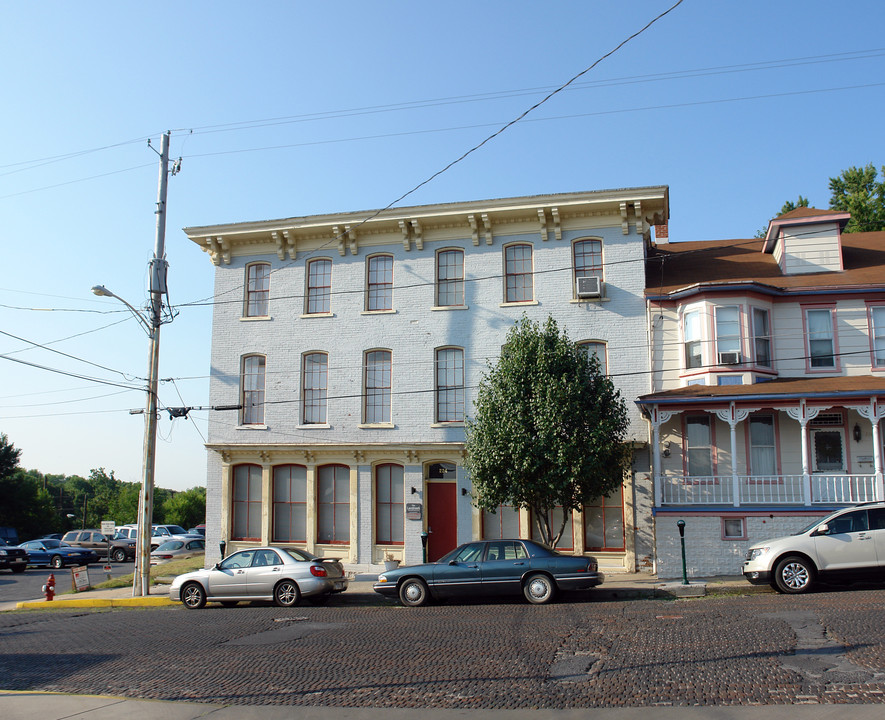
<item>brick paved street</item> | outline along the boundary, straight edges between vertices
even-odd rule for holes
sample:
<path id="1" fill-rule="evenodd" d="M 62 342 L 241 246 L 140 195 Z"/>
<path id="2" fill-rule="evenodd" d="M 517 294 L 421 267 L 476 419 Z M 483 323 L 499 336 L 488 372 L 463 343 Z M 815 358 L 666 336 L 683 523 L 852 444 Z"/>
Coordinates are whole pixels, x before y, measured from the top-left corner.
<path id="1" fill-rule="evenodd" d="M 577 597 L 543 608 L 522 603 L 450 605 L 408 610 L 397 606 L 262 607 L 214 608 L 193 612 L 182 608 L 6 613 L 0 616 L 0 684 L 4 689 L 96 693 L 146 698 L 244 704 L 462 708 L 605 707 L 648 705 L 735 705 L 802 703 L 885 703 L 885 593 L 881 590 L 845 590 L 795 597 L 764 595 L 687 600 L 592 601 Z"/>

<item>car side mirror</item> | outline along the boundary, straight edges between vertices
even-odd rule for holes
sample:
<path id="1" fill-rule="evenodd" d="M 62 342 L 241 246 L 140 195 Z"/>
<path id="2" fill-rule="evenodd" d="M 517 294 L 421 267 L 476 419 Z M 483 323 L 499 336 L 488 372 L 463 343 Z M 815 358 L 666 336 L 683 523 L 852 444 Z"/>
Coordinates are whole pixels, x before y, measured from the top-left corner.
<path id="1" fill-rule="evenodd" d="M 215 564 L 214 569 L 216 570 L 220 570 L 221 568 L 221 563 L 219 562 Z"/>
<path id="2" fill-rule="evenodd" d="M 458 564 L 456 560 L 450 560 L 448 564 L 451 566 L 454 566 Z"/>
<path id="3" fill-rule="evenodd" d="M 813 533 L 814 536 L 825 535 L 829 533 L 829 526 L 825 523 L 818 526 Z"/>

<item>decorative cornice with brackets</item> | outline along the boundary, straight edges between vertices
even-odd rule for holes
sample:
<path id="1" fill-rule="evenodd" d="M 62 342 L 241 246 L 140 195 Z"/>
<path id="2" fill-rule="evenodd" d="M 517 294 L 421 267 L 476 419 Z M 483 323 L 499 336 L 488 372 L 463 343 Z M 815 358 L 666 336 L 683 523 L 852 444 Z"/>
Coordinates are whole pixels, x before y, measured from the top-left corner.
<path id="1" fill-rule="evenodd" d="M 205 244 L 203 248 L 209 255 L 213 264 L 217 266 L 224 262 L 224 264 L 229 265 L 231 261 L 231 248 L 225 238 L 221 236 L 209 237 L 205 239 Z"/>

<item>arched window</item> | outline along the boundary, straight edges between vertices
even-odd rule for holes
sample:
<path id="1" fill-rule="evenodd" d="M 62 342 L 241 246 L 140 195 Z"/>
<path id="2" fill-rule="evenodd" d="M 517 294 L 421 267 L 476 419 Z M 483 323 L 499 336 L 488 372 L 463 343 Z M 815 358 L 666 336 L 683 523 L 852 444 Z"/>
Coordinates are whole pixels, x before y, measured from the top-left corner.
<path id="1" fill-rule="evenodd" d="M 265 420 L 264 414 L 265 404 L 265 357 L 260 355 L 250 355 L 244 357 L 242 362 L 241 385 L 241 424 L 246 425 L 264 424 Z"/>
<path id="2" fill-rule="evenodd" d="M 577 278 L 594 276 L 603 281 L 602 241 L 593 239 L 576 241 L 573 246 L 573 259 L 575 286 L 577 289 Z"/>
<path id="3" fill-rule="evenodd" d="M 505 302 L 525 302 L 533 300 L 533 283 L 532 246 L 528 244 L 516 244 L 505 247 Z"/>
<path id="4" fill-rule="evenodd" d="M 449 422 L 464 422 L 465 408 L 464 351 L 460 348 L 438 348 L 436 352 L 436 422 L 440 423 Z"/>
<path id="5" fill-rule="evenodd" d="M 332 261 L 328 259 L 318 259 L 308 262 L 307 273 L 306 314 L 321 314 L 330 313 L 331 281 Z"/>
<path id="6" fill-rule="evenodd" d="M 272 538 L 274 542 L 307 542 L 307 502 L 306 467 L 299 465 L 281 465 L 273 467 L 273 517 Z"/>
<path id="7" fill-rule="evenodd" d="M 324 353 L 308 353 L 303 356 L 302 381 L 303 424 L 325 424 L 327 420 L 328 364 L 328 356 Z"/>
<path id="8" fill-rule="evenodd" d="M 348 543 L 350 539 L 350 471 L 348 467 L 341 465 L 325 465 L 317 469 L 318 482 L 317 487 L 318 503 L 317 534 L 317 541 L 321 543 Z"/>
<path id="9" fill-rule="evenodd" d="M 404 542 L 404 470 L 402 466 L 394 464 L 383 464 L 375 467 L 375 495 L 376 543 L 381 544 L 392 544 L 399 545 Z"/>
<path id="10" fill-rule="evenodd" d="M 437 254 L 437 271 L 436 306 L 441 307 L 464 306 L 464 251 L 459 249 L 440 250 Z"/>
<path id="11" fill-rule="evenodd" d="M 607 368 L 606 345 L 603 341 L 585 341 L 578 344 L 580 349 L 589 357 L 595 357 L 599 364 L 601 375 L 607 375 Z"/>
<path id="12" fill-rule="evenodd" d="M 233 467 L 232 510 L 232 520 L 231 539 L 257 541 L 261 538 L 262 469 L 259 465 L 246 464 Z"/>
<path id="13" fill-rule="evenodd" d="M 392 310 L 393 274 L 393 257 L 388 255 L 378 255 L 367 258 L 367 289 L 366 310 L 371 311 Z"/>
<path id="14" fill-rule="evenodd" d="M 370 424 L 391 423 L 391 352 L 386 350 L 375 350 L 365 353 L 364 395 L 365 399 L 364 414 L 364 422 Z"/>
<path id="15" fill-rule="evenodd" d="M 263 317 L 268 316 L 270 272 L 270 263 L 252 263 L 247 266 L 246 271 L 247 277 L 244 316 L 249 317 Z"/>

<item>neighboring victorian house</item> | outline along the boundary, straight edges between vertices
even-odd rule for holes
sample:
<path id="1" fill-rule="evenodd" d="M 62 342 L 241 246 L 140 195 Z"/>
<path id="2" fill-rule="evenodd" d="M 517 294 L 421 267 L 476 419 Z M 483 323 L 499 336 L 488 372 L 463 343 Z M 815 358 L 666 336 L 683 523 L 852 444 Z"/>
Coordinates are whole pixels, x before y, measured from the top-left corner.
<path id="1" fill-rule="evenodd" d="M 688 572 L 698 575 L 739 572 L 749 544 L 799 530 L 814 517 L 846 504 L 885 498 L 881 420 L 885 415 L 885 232 L 844 234 L 848 213 L 800 207 L 771 221 L 764 239 L 659 244 L 650 248 L 646 275 L 654 390 L 637 401 L 651 424 L 657 571 L 660 577 L 679 577 L 682 571 L 677 520 L 684 519 Z"/>
<path id="2" fill-rule="evenodd" d="M 598 356 L 622 393 L 630 413 L 629 436 L 637 449 L 637 463 L 621 492 L 597 500 L 572 517 L 559 548 L 568 553 L 593 553 L 610 569 L 650 568 L 652 551 L 651 490 L 647 449 L 648 428 L 633 400 L 648 388 L 646 307 L 643 265 L 651 224 L 668 222 L 668 188 L 655 187 L 465 202 L 188 228 L 185 234 L 206 251 L 215 268 L 210 390 L 211 405 L 241 405 L 239 412 L 214 413 L 208 428 L 207 561 L 216 558 L 221 540 L 229 550 L 266 543 L 287 544 L 342 558 L 350 569 L 377 570 L 387 557 L 413 564 L 422 560 L 422 533 L 427 533 L 427 555 L 432 561 L 462 542 L 483 537 L 533 536 L 530 513 L 506 508 L 485 515 L 471 505 L 471 483 L 463 465 L 465 426 L 482 373 L 496 360 L 510 328 L 523 314 L 539 322 L 551 314 L 570 337 Z"/>

